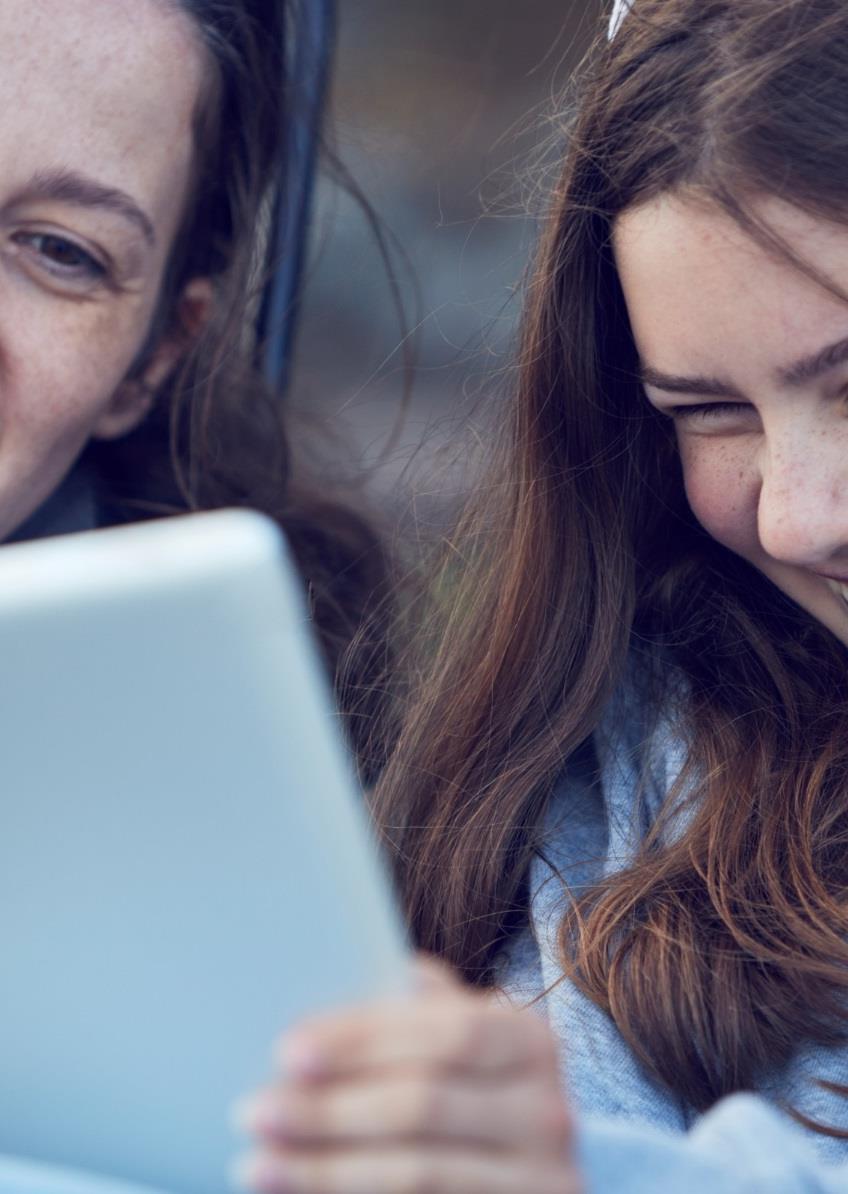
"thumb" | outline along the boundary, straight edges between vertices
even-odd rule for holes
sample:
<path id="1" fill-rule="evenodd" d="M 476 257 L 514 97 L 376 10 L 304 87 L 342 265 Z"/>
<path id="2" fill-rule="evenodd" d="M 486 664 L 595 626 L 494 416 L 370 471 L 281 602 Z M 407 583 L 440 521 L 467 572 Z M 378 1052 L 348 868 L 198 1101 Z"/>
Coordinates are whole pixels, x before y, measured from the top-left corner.
<path id="1" fill-rule="evenodd" d="M 443 994 L 457 991 L 459 984 L 458 976 L 448 965 L 432 955 L 420 953 L 414 959 L 412 968 L 413 988 L 418 994 Z"/>

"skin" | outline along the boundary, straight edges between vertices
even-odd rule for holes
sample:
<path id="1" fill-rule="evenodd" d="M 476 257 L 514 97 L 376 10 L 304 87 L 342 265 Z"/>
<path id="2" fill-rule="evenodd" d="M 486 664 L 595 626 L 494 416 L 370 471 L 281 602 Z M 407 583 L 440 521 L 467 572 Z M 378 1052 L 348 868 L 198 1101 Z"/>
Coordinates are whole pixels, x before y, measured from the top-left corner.
<path id="1" fill-rule="evenodd" d="M 615 231 L 615 254 L 651 404 L 674 420 L 689 504 L 702 525 L 715 539 L 743 557 L 848 646 L 848 604 L 841 594 L 840 577 L 848 596 L 848 342 L 848 303 L 751 240 L 731 218 L 693 194 L 666 195 L 621 216 Z M 848 287 L 848 234 L 845 227 L 812 217 L 779 200 L 763 199 L 755 210 L 802 259 L 843 291 Z M 843 346 L 804 377 L 796 366 L 839 344 Z"/>
<path id="2" fill-rule="evenodd" d="M 7 536 L 52 493 L 92 437 L 114 439 L 131 431 L 146 414 L 156 393 L 184 350 L 190 327 L 198 327 L 211 300 L 209 283 L 196 279 L 181 298 L 177 320 L 146 361 L 141 376 L 127 377 L 149 333 L 169 253 L 188 197 L 194 153 L 192 123 L 207 69 L 203 51 L 186 17 L 156 0 L 0 0 L 0 114 L 0 541 Z M 50 176 L 80 174 L 103 188 L 119 189 L 145 215 L 140 220 L 113 206 L 83 202 L 46 185 Z"/>

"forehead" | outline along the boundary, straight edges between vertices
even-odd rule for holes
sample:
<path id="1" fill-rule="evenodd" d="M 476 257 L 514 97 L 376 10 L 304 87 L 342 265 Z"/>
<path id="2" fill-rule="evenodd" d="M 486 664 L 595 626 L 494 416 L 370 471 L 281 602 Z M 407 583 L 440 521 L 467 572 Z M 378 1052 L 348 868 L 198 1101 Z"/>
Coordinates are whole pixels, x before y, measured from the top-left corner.
<path id="1" fill-rule="evenodd" d="M 0 0 L 0 195 L 23 184 L 32 173 L 58 168 L 82 169 L 105 185 L 123 187 L 153 207 L 167 202 L 175 172 L 187 170 L 191 159 L 193 118 L 204 77 L 205 57 L 189 21 L 174 4 L 153 0 Z"/>
<path id="2" fill-rule="evenodd" d="M 683 195 L 666 195 L 621 215 L 614 230 L 615 256 L 634 332 L 642 356 L 663 370 L 692 372 L 698 364 L 714 375 L 718 358 L 725 372 L 766 369 L 820 347 L 829 335 L 846 335 L 848 305 L 787 260 L 758 243 L 727 214 L 701 200 Z M 802 260 L 848 293 L 848 228 L 809 215 L 780 200 L 767 198 L 754 204 L 754 211 Z"/>

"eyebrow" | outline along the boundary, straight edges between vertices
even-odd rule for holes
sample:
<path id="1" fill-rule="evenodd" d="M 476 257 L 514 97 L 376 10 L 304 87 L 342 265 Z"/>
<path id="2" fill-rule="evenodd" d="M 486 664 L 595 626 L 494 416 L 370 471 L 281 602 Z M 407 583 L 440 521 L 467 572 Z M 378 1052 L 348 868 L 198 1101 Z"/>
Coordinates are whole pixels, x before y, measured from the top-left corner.
<path id="1" fill-rule="evenodd" d="M 774 375 L 778 384 L 795 388 L 816 380 L 848 361 L 848 338 L 844 338 L 810 355 L 777 370 Z M 641 382 L 662 391 L 702 396 L 739 398 L 744 397 L 738 388 L 731 383 L 717 377 L 698 376 L 688 377 L 664 373 L 644 364 L 639 371 Z"/>
<path id="2" fill-rule="evenodd" d="M 122 190 L 104 185 L 85 175 L 73 170 L 62 169 L 36 173 L 16 195 L 10 206 L 35 198 L 65 202 L 84 207 L 96 208 L 117 214 L 137 227 L 151 247 L 155 246 L 156 236 L 152 220 L 132 197 Z"/>

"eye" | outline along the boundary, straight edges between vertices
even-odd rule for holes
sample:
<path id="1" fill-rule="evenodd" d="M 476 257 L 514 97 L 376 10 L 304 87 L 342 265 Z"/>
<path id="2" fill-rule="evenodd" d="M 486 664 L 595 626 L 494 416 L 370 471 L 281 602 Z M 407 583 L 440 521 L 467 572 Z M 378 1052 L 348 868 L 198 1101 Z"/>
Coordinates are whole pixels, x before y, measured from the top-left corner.
<path id="1" fill-rule="evenodd" d="M 33 250 L 41 265 L 55 276 L 72 280 L 77 279 L 90 281 L 102 278 L 107 274 L 106 268 L 91 254 L 71 240 L 55 234 L 45 233 L 26 233 L 20 232 L 13 238 L 16 244 Z"/>

